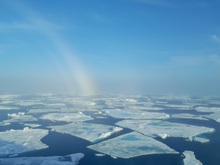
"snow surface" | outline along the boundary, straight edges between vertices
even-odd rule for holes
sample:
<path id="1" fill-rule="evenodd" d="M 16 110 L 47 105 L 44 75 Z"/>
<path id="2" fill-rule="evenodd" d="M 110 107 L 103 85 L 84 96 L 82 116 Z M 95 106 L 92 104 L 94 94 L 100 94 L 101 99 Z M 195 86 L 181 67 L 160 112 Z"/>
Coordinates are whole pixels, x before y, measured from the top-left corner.
<path id="1" fill-rule="evenodd" d="M 17 107 L 7 106 L 0 106 L 0 110 L 17 110 L 18 108 Z"/>
<path id="2" fill-rule="evenodd" d="M 195 110 L 199 112 L 215 112 L 213 113 L 217 112 L 220 112 L 220 107 L 210 107 L 198 106 L 200 107 L 196 107 Z"/>
<path id="3" fill-rule="evenodd" d="M 173 114 L 172 113 L 171 118 L 186 119 L 190 119 L 201 120 L 208 120 L 202 116 L 190 114 L 188 113 L 181 113 L 179 114 Z"/>
<path id="4" fill-rule="evenodd" d="M 48 132 L 47 130 L 39 129 L 30 129 L 26 127 L 22 130 L 11 130 L 3 132 L 0 132 L 0 155 L 16 154 L 28 151 L 36 150 L 40 149 L 47 148 L 47 145 L 43 144 L 40 140 L 48 134 Z"/>
<path id="5" fill-rule="evenodd" d="M 164 113 L 158 113 L 148 112 L 140 111 L 136 109 L 137 110 L 133 110 L 125 109 L 127 110 L 117 109 L 107 109 L 109 110 L 105 110 L 105 112 L 106 114 L 115 118 L 130 119 L 165 119 L 169 118 L 169 115 Z"/>
<path id="6" fill-rule="evenodd" d="M 59 121 L 73 122 L 78 121 L 83 121 L 92 120 L 93 118 L 84 114 L 79 112 L 80 113 L 49 113 L 42 116 L 40 118 L 44 120 Z"/>
<path id="7" fill-rule="evenodd" d="M 84 156 L 84 154 L 80 153 L 75 153 L 77 154 L 73 154 L 64 156 L 58 156 L 40 157 L 28 157 L 10 158 L 4 158 L 0 159 L 0 164 L 3 165 L 77 165 L 80 159 L 82 159 Z"/>
<path id="8" fill-rule="evenodd" d="M 30 114 L 34 114 L 43 113 L 48 113 L 57 112 L 61 111 L 58 109 L 54 109 L 46 108 L 44 109 L 31 109 L 27 112 Z"/>
<path id="9" fill-rule="evenodd" d="M 21 112 L 16 113 L 8 114 L 8 118 L 9 117 L 12 119 L 5 120 L 3 121 L 7 123 L 18 122 L 29 122 L 38 121 L 38 119 L 30 115 L 25 115 L 25 113 Z"/>
<path id="10" fill-rule="evenodd" d="M 184 161 L 184 165 L 203 165 L 200 161 L 195 158 L 194 152 L 190 151 L 184 151 L 183 153 L 185 157 L 183 161 Z"/>
<path id="11" fill-rule="evenodd" d="M 197 136 L 193 138 L 193 142 L 194 141 L 202 143 L 208 143 L 210 140 L 209 139 L 204 137 Z"/>
<path id="12" fill-rule="evenodd" d="M 75 123 L 71 123 L 66 125 L 56 126 L 52 126 L 48 127 L 51 128 L 57 132 L 65 133 L 87 140 L 91 142 L 96 142 L 104 139 L 108 137 L 117 132 L 119 132 L 123 130 L 122 128 L 113 126 L 98 124 L 88 123 L 84 123 L 79 122 Z"/>
<path id="13" fill-rule="evenodd" d="M 212 128 L 205 127 L 199 126 L 195 126 L 186 124 L 174 123 L 169 122 L 161 120 L 124 120 L 117 123 L 116 124 L 122 127 L 130 128 L 131 129 L 140 132 L 144 134 L 152 137 L 156 137 L 158 136 L 162 138 L 173 137 L 181 137 L 191 139 L 196 136 L 205 133 L 211 133 L 215 130 Z"/>
<path id="14" fill-rule="evenodd" d="M 205 117 L 209 119 L 212 119 L 220 123 L 220 112 L 216 112 L 218 113 L 214 113 L 209 115 L 202 115 Z"/>
<path id="15" fill-rule="evenodd" d="M 179 153 L 170 148 L 166 145 L 150 137 L 148 137 L 136 132 L 130 132 L 132 133 L 125 134 L 112 139 L 108 140 L 89 146 L 88 147 L 88 148 L 111 156 L 117 158 L 130 158 L 139 156 L 143 155 L 156 154 L 177 154 Z"/>

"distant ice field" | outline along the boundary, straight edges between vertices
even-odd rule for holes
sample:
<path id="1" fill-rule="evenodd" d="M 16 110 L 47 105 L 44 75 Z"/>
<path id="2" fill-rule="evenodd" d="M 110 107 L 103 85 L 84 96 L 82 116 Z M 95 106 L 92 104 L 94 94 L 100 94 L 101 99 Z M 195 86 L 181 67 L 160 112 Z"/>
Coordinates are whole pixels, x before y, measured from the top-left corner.
<path id="1" fill-rule="evenodd" d="M 0 99 L 0 164 L 12 164 L 16 162 L 18 164 L 37 164 L 41 165 L 50 164 L 74 164 L 70 155 L 81 153 L 81 155 L 75 164 L 105 164 L 109 165 L 122 164 L 139 164 L 142 162 L 153 165 L 161 165 L 160 159 L 163 159 L 163 165 L 181 165 L 202 164 L 207 165 L 211 162 L 212 165 L 218 165 L 220 158 L 213 153 L 220 152 L 219 146 L 220 130 L 220 98 L 180 96 L 152 96 L 130 95 L 102 95 L 92 96 L 40 94 L 34 95 L 5 95 L 1 94 Z"/>

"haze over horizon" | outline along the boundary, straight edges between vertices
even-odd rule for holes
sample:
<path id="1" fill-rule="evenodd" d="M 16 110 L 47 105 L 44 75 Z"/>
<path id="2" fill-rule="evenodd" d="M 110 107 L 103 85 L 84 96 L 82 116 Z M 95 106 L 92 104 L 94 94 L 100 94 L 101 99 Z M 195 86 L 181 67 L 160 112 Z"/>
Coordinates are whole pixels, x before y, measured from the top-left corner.
<path id="1" fill-rule="evenodd" d="M 166 0 L 116 0 L 106 1 L 96 0 L 92 1 L 86 0 L 81 1 L 71 0 L 61 1 L 57 0 L 49 1 L 19 0 L 0 0 L 0 92 L 24 93 L 41 92 L 73 92 L 91 93 L 99 91 L 113 91 L 133 93 L 160 94 L 219 95 L 220 91 L 220 10 L 219 12 L 220 2 L 216 0 L 210 1 L 206 0 L 182 1 Z"/>

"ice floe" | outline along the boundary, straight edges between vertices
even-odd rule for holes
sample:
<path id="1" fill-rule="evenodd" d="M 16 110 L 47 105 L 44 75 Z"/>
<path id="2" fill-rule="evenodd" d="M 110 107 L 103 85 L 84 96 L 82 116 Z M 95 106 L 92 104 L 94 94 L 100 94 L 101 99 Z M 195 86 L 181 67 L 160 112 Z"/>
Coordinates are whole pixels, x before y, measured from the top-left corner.
<path id="1" fill-rule="evenodd" d="M 51 128 L 57 132 L 69 134 L 83 139 L 87 140 L 91 142 L 96 142 L 104 139 L 108 137 L 117 132 L 119 132 L 123 130 L 123 129 L 119 127 L 106 125 L 89 123 L 84 123 L 78 122 L 76 123 L 71 123 L 66 125 L 56 126 L 52 126 L 48 127 Z"/>
<path id="2" fill-rule="evenodd" d="M 220 123 L 220 112 L 216 113 L 215 113 L 208 115 L 202 115 L 205 117 L 209 119 L 212 119 Z"/>
<path id="3" fill-rule="evenodd" d="M 172 113 L 171 118 L 186 119 L 190 119 L 201 120 L 208 120 L 202 116 L 190 114 L 188 113 L 181 113 L 179 114 L 173 114 Z"/>
<path id="4" fill-rule="evenodd" d="M 179 153 L 170 148 L 166 145 L 150 137 L 148 137 L 136 132 L 132 132 L 132 133 L 125 134 L 112 139 L 108 140 L 89 146 L 87 147 L 89 148 L 96 151 L 109 155 L 116 158 L 130 158 L 139 156 L 143 155 L 158 154 L 175 154 Z"/>
<path id="5" fill-rule="evenodd" d="M 3 165 L 77 165 L 79 162 L 84 156 L 84 154 L 82 153 L 75 153 L 77 154 L 72 154 L 64 156 L 58 156 L 40 157 L 27 157 L 9 158 L 0 158 L 0 164 Z"/>
<path id="6" fill-rule="evenodd" d="M 4 122 L 0 122 L 0 126 L 5 126 L 10 125 L 10 123 Z"/>
<path id="7" fill-rule="evenodd" d="M 192 139 L 192 140 L 197 142 L 204 143 L 208 143 L 210 140 L 208 138 L 200 136 L 197 136 Z"/>
<path id="8" fill-rule="evenodd" d="M 199 112 L 211 112 L 215 113 L 216 112 L 220 112 L 220 107 L 204 107 L 198 106 L 200 107 L 196 107 L 195 110 Z"/>
<path id="9" fill-rule="evenodd" d="M 59 109 L 54 109 L 47 108 L 43 109 L 31 109 L 27 112 L 30 114 L 34 114 L 43 113 L 53 113 L 51 112 L 55 113 L 53 112 L 58 112 L 61 110 Z"/>
<path id="10" fill-rule="evenodd" d="M 73 122 L 78 121 L 83 121 L 92 120 L 93 118 L 89 116 L 79 112 L 77 113 L 49 113 L 42 116 L 40 118 L 44 120 L 59 121 Z"/>
<path id="11" fill-rule="evenodd" d="M 18 107 L 6 106 L 0 106 L 0 110 L 15 110 L 20 109 Z"/>
<path id="12" fill-rule="evenodd" d="M 28 151 L 36 150 L 40 149 L 47 148 L 47 145 L 43 144 L 40 140 L 48 134 L 48 132 L 47 130 L 39 129 L 33 129 L 25 128 L 22 130 L 11 130 L 3 132 L 0 132 L 0 155 L 16 154 Z"/>
<path id="13" fill-rule="evenodd" d="M 183 161 L 184 163 L 184 165 L 204 165 L 198 160 L 197 160 L 194 154 L 194 152 L 190 151 L 184 151 L 183 153 L 185 157 Z"/>
<path id="14" fill-rule="evenodd" d="M 157 137 L 157 136 L 162 138 L 173 137 L 181 137 L 191 139 L 196 136 L 205 133 L 211 133 L 215 130 L 212 128 L 205 127 L 199 126 L 195 126 L 186 124 L 174 123 L 161 120 L 122 120 L 124 121 L 120 121 L 117 123 L 116 124 L 122 127 L 130 128 L 131 129 L 142 133 L 149 136 L 153 137 Z"/>
<path id="15" fill-rule="evenodd" d="M 5 120 L 3 121 L 7 123 L 18 122 L 28 122 L 37 121 L 38 119 L 30 115 L 25 115 L 25 113 L 21 112 L 17 113 L 16 115 L 16 113 L 8 114 L 8 118 L 9 117 L 12 119 Z"/>
<path id="16" fill-rule="evenodd" d="M 186 104 L 165 104 L 164 106 L 168 108 L 172 108 L 174 111 L 175 109 L 182 110 L 190 110 L 194 107 L 193 106 Z"/>
<path id="17" fill-rule="evenodd" d="M 34 128 L 40 127 L 42 125 L 38 124 L 25 123 L 24 126 Z"/>
<path id="18" fill-rule="evenodd" d="M 130 110 L 114 109 L 107 109 L 109 110 L 105 110 L 105 112 L 106 114 L 115 118 L 130 119 L 165 119 L 169 118 L 169 115 L 164 113 L 145 112 L 144 111 L 134 110 Z"/>
<path id="19" fill-rule="evenodd" d="M 33 100 L 28 101 L 30 100 L 26 101 L 27 100 L 18 102 L 17 101 L 16 105 L 23 106 L 30 106 L 39 105 L 43 105 L 43 102 L 39 100 L 36 101 L 32 99 Z"/>

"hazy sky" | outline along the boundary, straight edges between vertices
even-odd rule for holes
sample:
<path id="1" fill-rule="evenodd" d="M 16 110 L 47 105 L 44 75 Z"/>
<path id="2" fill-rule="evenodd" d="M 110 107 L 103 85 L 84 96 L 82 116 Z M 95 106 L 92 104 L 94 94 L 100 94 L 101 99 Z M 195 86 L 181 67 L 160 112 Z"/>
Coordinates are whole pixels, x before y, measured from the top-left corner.
<path id="1" fill-rule="evenodd" d="M 148 94 L 190 94 L 219 95 L 220 89 L 220 0 L 186 0 L 182 1 L 176 0 L 0 0 L 0 92 L 71 92 L 77 89 L 86 92 L 103 88 L 122 92 L 140 92 Z"/>

